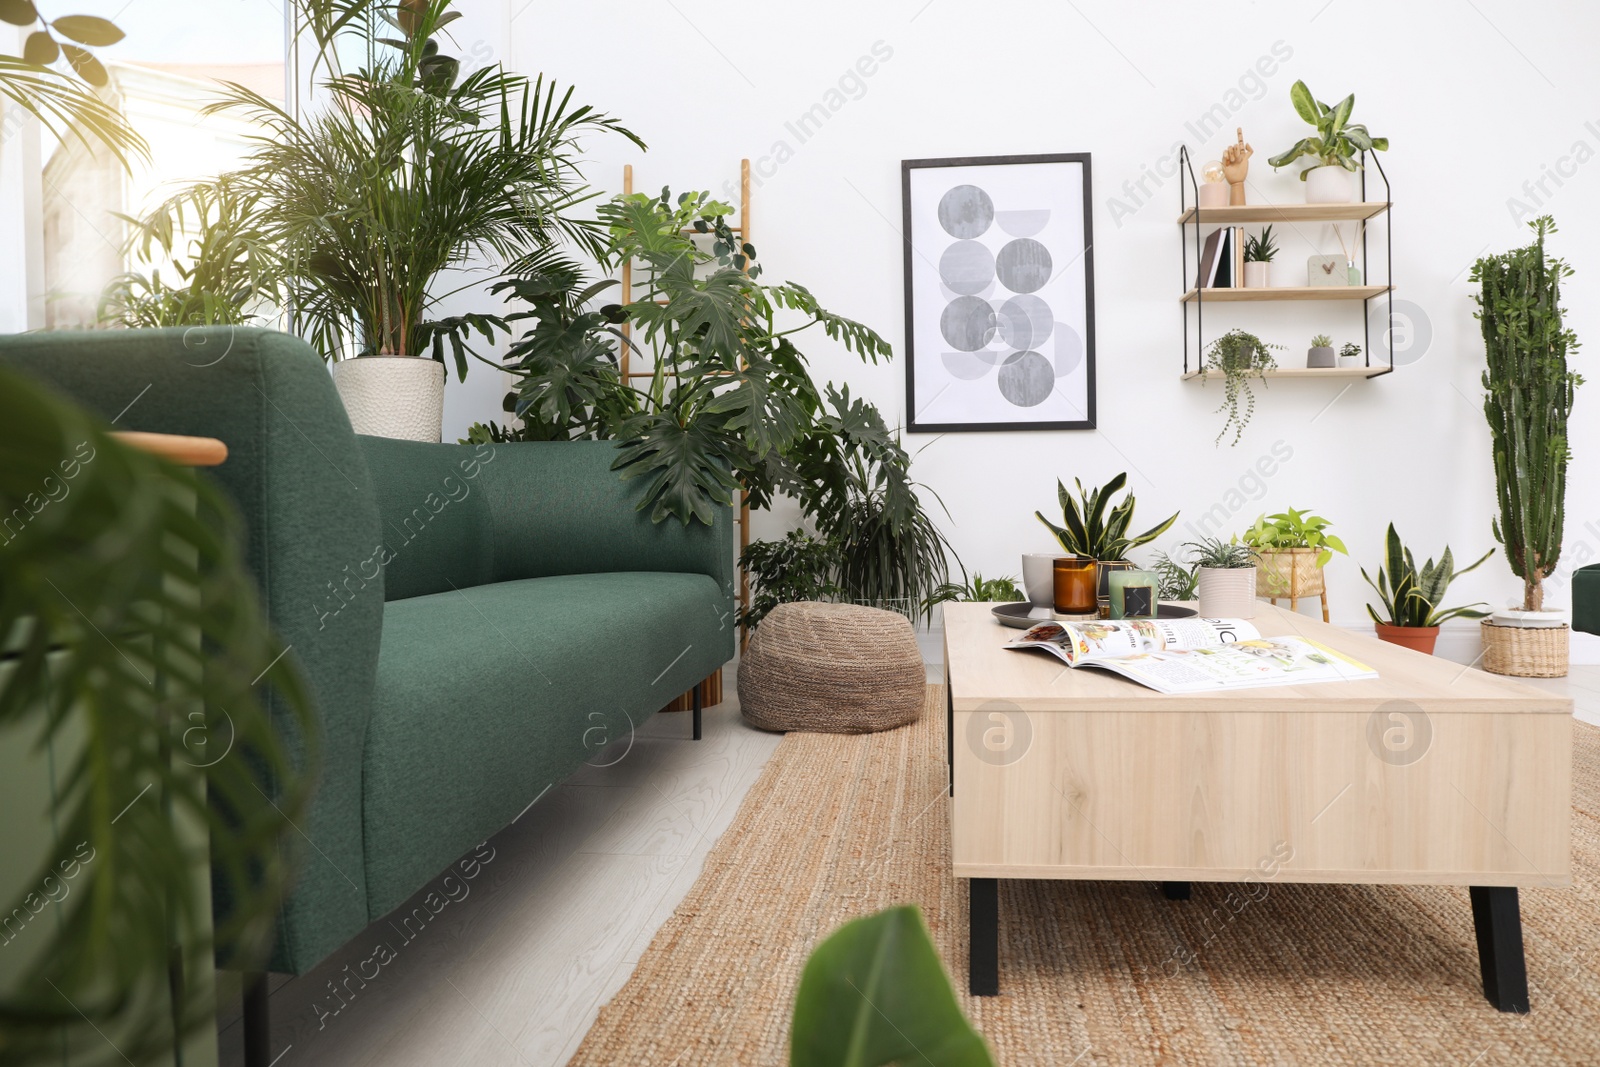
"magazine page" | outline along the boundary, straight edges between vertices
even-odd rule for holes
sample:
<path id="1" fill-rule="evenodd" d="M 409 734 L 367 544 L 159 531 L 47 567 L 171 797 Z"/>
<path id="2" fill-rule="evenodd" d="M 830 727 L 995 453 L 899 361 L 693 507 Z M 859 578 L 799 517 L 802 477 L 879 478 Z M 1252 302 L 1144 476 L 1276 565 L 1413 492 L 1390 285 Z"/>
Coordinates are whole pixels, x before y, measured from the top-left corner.
<path id="1" fill-rule="evenodd" d="M 1240 640 L 1225 646 L 1195 648 L 1184 651 L 1153 651 L 1137 656 L 1098 660 L 1085 664 L 1107 669 L 1161 693 L 1192 693 L 1216 690 L 1356 680 L 1379 677 L 1377 671 L 1317 642 L 1290 636 L 1268 638 L 1259 636 Z"/>
<path id="2" fill-rule="evenodd" d="M 1259 631 L 1247 620 L 1186 618 L 1159 620 L 1097 620 L 1068 622 L 1056 621 L 1036 625 L 1006 646 L 1015 649 L 1044 648 L 1073 666 L 1158 652 L 1182 652 L 1204 648 L 1218 648 L 1238 641 L 1259 638 Z"/>

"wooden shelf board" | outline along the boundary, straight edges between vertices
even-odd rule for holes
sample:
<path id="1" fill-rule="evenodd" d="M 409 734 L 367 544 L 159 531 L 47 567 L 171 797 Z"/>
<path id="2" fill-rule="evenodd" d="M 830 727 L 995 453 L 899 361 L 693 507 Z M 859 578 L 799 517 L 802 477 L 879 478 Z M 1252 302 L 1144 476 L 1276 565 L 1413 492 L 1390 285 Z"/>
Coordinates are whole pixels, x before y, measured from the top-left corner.
<path id="1" fill-rule="evenodd" d="M 1372 378 L 1389 372 L 1389 365 L 1380 363 L 1369 366 L 1360 366 L 1352 368 L 1330 368 L 1284 367 L 1264 371 L 1261 376 L 1268 378 L 1327 379 L 1355 379 Z M 1200 371 L 1192 371 L 1181 376 L 1184 381 L 1200 378 Z M 1220 373 L 1216 375 L 1220 380 Z"/>
<path id="2" fill-rule="evenodd" d="M 1193 302 L 1203 297 L 1203 302 L 1288 301 L 1364 300 L 1389 292 L 1392 287 L 1379 285 L 1362 286 L 1294 286 L 1211 288 L 1204 289 L 1202 294 L 1191 288 L 1180 297 L 1183 302 Z"/>
<path id="3" fill-rule="evenodd" d="M 1245 205 L 1201 208 L 1191 207 L 1178 218 L 1180 226 L 1195 222 L 1223 225 L 1250 222 L 1331 222 L 1370 219 L 1387 211 L 1390 205 L 1386 202 L 1372 201 L 1334 204 L 1319 204 Z"/>

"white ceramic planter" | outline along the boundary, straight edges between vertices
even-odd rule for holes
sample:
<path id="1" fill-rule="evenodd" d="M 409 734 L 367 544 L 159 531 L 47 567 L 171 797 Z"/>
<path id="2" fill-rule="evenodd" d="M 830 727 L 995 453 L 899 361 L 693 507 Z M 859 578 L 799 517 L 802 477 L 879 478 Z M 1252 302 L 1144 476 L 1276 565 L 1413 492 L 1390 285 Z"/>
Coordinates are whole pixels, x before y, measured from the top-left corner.
<path id="1" fill-rule="evenodd" d="M 1270 262 L 1245 262 L 1244 267 L 1244 288 L 1264 288 L 1269 286 L 1269 272 Z"/>
<path id="2" fill-rule="evenodd" d="M 355 433 L 375 436 L 437 443 L 441 440 L 445 369 L 441 363 L 427 358 L 404 356 L 364 356 L 337 361 L 332 368 L 333 378 Z"/>
<path id="3" fill-rule="evenodd" d="M 1341 354 L 1337 358 L 1339 368 L 1355 368 L 1363 365 L 1363 361 L 1362 356 L 1358 355 L 1354 356 L 1346 356 Z"/>
<path id="4" fill-rule="evenodd" d="M 1348 203 L 1354 199 L 1353 174 L 1336 165 L 1316 167 L 1308 171 L 1306 182 L 1306 203 Z"/>
<path id="5" fill-rule="evenodd" d="M 1202 618 L 1234 618 L 1249 619 L 1255 616 L 1257 568 L 1253 567 L 1245 568 L 1209 568 L 1201 567 L 1198 577 L 1198 611 Z"/>

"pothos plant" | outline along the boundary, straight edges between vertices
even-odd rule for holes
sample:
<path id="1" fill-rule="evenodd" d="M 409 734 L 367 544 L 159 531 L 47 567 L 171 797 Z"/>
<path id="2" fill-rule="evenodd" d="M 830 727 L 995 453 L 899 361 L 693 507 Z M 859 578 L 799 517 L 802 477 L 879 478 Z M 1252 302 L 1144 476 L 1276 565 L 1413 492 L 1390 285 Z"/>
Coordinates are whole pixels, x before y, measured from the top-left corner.
<path id="1" fill-rule="evenodd" d="M 1224 400 L 1215 411 L 1227 411 L 1228 418 L 1215 440 L 1218 444 L 1231 428 L 1234 432 L 1231 445 L 1236 446 L 1253 415 L 1255 403 L 1251 379 L 1264 380 L 1264 371 L 1278 366 L 1271 350 L 1282 350 L 1284 346 L 1265 342 L 1254 335 L 1236 328 L 1216 339 L 1208 349 L 1201 370 L 1202 382 L 1215 373 L 1223 376 Z M 1240 408 L 1241 399 L 1245 405 L 1242 414 Z"/>

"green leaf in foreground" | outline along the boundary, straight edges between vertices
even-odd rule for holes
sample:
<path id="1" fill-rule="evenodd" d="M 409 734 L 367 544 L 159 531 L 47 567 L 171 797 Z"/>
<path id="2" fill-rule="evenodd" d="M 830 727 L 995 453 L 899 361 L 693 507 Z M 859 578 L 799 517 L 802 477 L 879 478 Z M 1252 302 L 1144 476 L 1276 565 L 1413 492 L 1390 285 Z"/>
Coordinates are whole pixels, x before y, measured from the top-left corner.
<path id="1" fill-rule="evenodd" d="M 993 1061 L 984 1042 L 964 1018 L 917 907 L 901 906 L 846 924 L 815 949 L 803 972 L 792 1023 L 790 1067 L 875 1067 L 895 1063 L 934 1067 L 992 1067 Z"/>

